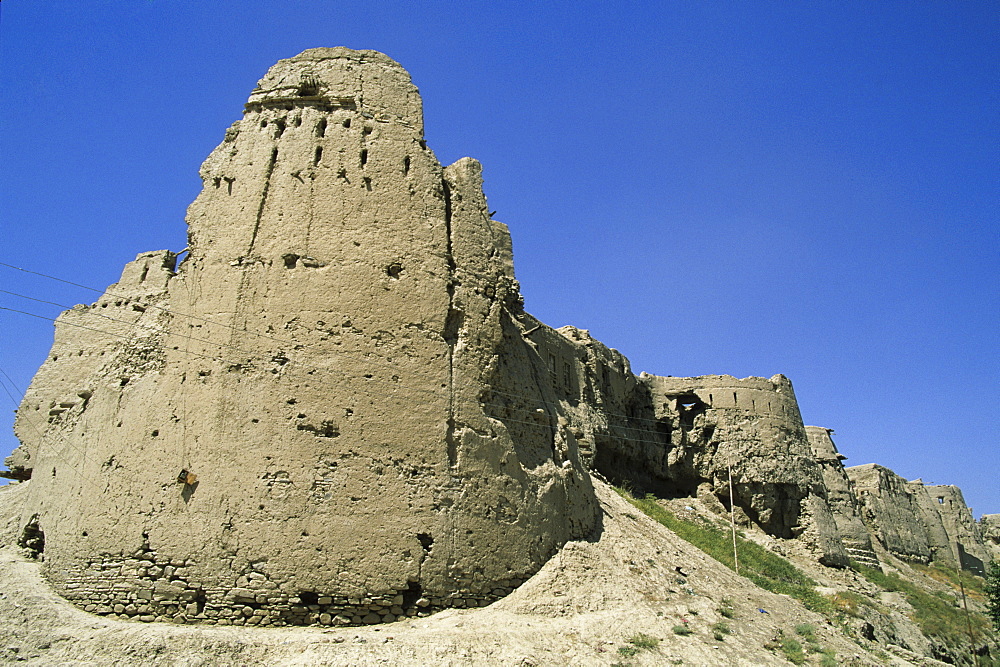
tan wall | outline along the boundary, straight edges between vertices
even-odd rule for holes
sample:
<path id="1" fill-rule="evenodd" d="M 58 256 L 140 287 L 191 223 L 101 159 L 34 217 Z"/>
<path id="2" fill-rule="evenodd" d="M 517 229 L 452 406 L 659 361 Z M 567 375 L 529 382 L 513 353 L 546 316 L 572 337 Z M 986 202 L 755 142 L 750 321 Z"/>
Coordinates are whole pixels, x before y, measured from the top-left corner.
<path id="1" fill-rule="evenodd" d="M 555 384 L 518 385 L 539 368 L 529 344 L 511 331 L 524 327 L 506 227 L 488 217 L 478 162 L 465 159 L 444 170 L 423 143 L 419 96 L 404 69 L 380 53 L 321 48 L 276 64 L 257 85 L 244 114 L 201 168 L 205 188 L 188 210 L 190 252 L 173 275 L 160 267 L 134 287 L 149 257 L 131 265 L 98 304 L 63 315 L 50 361 L 41 369 L 20 412 L 45 414 L 85 389 L 92 395 L 57 413 L 36 438 L 21 423 L 22 455 L 35 469 L 23 523 L 36 514 L 46 537 L 46 572 L 64 595 L 101 611 L 222 623 L 375 622 L 436 607 L 476 605 L 505 594 L 544 563 L 568 539 L 591 533 L 598 509 L 575 441 L 537 430 L 513 437 L 510 425 L 485 413 L 481 398 L 492 389 L 516 391 L 526 403 L 555 400 Z M 177 483 L 182 469 L 197 475 L 195 484 Z M 113 310 L 122 321 L 97 320 L 93 314 Z"/>

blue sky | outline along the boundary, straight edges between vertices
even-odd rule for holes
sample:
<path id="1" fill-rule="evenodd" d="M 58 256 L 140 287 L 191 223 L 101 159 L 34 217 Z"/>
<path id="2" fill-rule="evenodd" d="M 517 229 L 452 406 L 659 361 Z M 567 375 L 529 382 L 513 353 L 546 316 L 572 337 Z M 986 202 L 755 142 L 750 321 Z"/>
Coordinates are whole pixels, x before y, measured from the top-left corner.
<path id="1" fill-rule="evenodd" d="M 529 311 L 555 327 L 573 323 L 629 356 L 635 370 L 675 376 L 728 373 L 736 376 L 786 374 L 792 379 L 806 423 L 830 427 L 849 464 L 878 462 L 911 479 L 959 485 L 976 514 L 1000 512 L 998 340 L 1000 333 L 1000 141 L 1000 5 L 994 2 L 440 2 L 80 0 L 5 0 L 0 11 L 0 261 L 103 290 L 139 251 L 185 247 L 184 210 L 200 189 L 198 167 L 240 112 L 253 85 L 275 61 L 311 47 L 340 45 L 384 51 L 407 68 L 424 96 L 427 143 L 445 164 L 467 155 L 483 161 L 489 205 L 513 232 L 516 267 Z M 51 344 L 51 322 L 0 310 L 0 367 L 23 392 Z M 64 304 L 91 302 L 94 292 L 0 267 L 0 289 Z M 0 456 L 14 448 L 11 401 L 0 391 Z M 52 317 L 61 309 L 0 294 L 0 305 Z"/>

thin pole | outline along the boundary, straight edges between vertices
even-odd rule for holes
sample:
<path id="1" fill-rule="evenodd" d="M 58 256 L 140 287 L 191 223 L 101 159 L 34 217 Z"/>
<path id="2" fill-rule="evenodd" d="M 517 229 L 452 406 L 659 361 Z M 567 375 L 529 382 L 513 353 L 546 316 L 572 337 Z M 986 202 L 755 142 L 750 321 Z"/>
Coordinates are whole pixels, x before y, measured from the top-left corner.
<path id="1" fill-rule="evenodd" d="M 970 640 L 970 649 L 976 665 L 978 666 L 979 662 L 975 647 L 975 642 L 972 629 L 963 582 L 961 576 L 961 569 L 957 570 L 958 575 L 967 624 L 967 628 Z"/>
<path id="2" fill-rule="evenodd" d="M 727 454 L 728 480 L 730 504 L 730 512 L 732 535 L 735 572 L 739 575 L 739 570 L 735 521 L 735 501 L 733 493 L 731 457 L 731 449 Z"/>

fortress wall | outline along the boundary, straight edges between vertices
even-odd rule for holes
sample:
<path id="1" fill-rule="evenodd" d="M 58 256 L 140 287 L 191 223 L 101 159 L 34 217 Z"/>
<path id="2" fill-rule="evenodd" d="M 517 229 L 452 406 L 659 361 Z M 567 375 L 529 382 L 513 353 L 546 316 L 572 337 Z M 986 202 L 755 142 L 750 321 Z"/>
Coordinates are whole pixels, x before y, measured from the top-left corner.
<path id="1" fill-rule="evenodd" d="M 931 543 L 933 560 L 952 567 L 960 567 L 984 576 L 986 567 L 992 559 L 979 526 L 973 517 L 971 509 L 966 505 L 960 489 L 952 485 L 925 485 L 919 480 L 909 482 L 920 505 Z"/>
<path id="2" fill-rule="evenodd" d="M 923 520 L 918 498 L 906 480 L 884 467 L 873 463 L 846 468 L 846 472 L 855 489 L 856 497 L 861 504 L 863 518 L 875 537 L 885 549 L 902 559 L 921 563 L 930 563 L 932 554 L 927 528 Z"/>
<path id="3" fill-rule="evenodd" d="M 488 217 L 478 164 L 466 159 L 444 170 L 423 142 L 419 97 L 405 70 L 382 54 L 336 49 L 312 50 L 273 66 L 251 95 L 244 114 L 202 166 L 203 191 L 188 210 L 190 252 L 176 272 L 134 264 L 97 304 L 62 315 L 51 360 L 40 370 L 19 413 L 63 409 L 34 437 L 21 428 L 23 471 L 33 471 L 22 525 L 44 536 L 45 571 L 59 592 L 88 609 L 127 617 L 227 624 L 374 623 L 442 607 L 479 605 L 506 594 L 544 563 L 568 539 L 589 535 L 597 520 L 597 505 L 573 438 L 560 437 L 557 390 L 519 331 L 534 320 L 521 311 L 506 227 Z M 553 405 L 548 428 L 514 432 L 521 424 L 489 415 L 487 396 L 494 389 L 516 394 L 523 403 Z M 122 337 L 82 334 L 68 324 L 114 307 L 124 321 L 101 323 Z M 115 297 L 139 274 L 144 311 Z M 67 366 L 61 350 L 85 351 Z M 62 409 L 82 388 L 93 394 Z"/>
<path id="4" fill-rule="evenodd" d="M 992 558 L 992 554 L 959 489 L 951 485 L 927 486 L 920 480 L 908 482 L 887 468 L 872 463 L 845 469 L 854 486 L 856 497 L 863 507 L 862 515 L 874 536 L 889 551 L 903 559 L 923 563 L 930 563 L 982 573 Z"/>
<path id="5" fill-rule="evenodd" d="M 1000 560 L 1000 514 L 983 514 L 979 521 L 979 528 L 984 542 L 984 546 L 990 557 L 990 561 L 996 561 Z"/>
<path id="6" fill-rule="evenodd" d="M 853 486 L 845 471 L 842 461 L 846 458 L 838 452 L 832 438 L 832 430 L 823 427 L 805 426 L 806 433 L 814 454 L 821 468 L 827 501 L 833 516 L 844 547 L 851 559 L 873 567 L 880 567 L 877 557 L 872 549 L 871 536 L 861 517 L 861 508 L 856 498 Z"/>

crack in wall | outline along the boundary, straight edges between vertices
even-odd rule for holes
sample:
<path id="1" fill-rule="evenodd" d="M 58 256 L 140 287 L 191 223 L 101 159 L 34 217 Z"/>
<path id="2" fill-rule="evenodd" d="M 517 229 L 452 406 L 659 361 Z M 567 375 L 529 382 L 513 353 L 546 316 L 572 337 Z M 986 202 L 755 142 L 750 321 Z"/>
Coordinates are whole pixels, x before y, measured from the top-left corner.
<path id="1" fill-rule="evenodd" d="M 278 156 L 278 148 L 273 148 L 265 171 L 263 188 L 255 219 L 255 223 L 246 255 L 249 257 L 252 253 L 258 233 L 261 221 L 268 197 L 270 182 L 271 178 Z"/>
<path id="2" fill-rule="evenodd" d="M 446 178 L 442 177 L 442 187 L 445 210 L 446 246 L 446 255 L 448 266 L 448 310 L 444 331 L 444 338 L 448 348 L 448 414 L 446 438 L 447 453 L 450 467 L 456 468 L 458 464 L 458 445 L 456 437 L 455 404 L 455 352 L 463 317 L 461 312 L 455 308 L 455 289 L 457 281 L 456 266 L 453 250 L 451 189 Z"/>

